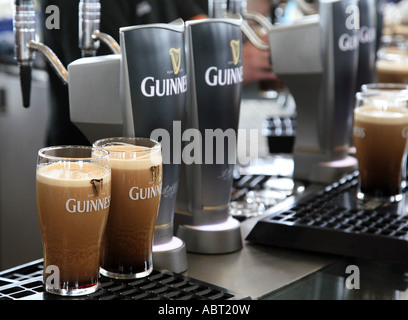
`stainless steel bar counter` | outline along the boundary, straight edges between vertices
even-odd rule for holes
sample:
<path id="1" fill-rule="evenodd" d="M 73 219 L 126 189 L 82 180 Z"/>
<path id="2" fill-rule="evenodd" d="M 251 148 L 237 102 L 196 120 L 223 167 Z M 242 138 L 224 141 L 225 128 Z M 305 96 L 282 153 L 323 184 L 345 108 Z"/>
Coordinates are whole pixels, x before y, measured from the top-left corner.
<path id="1" fill-rule="evenodd" d="M 188 259 L 189 267 L 185 274 L 191 277 L 198 279 L 224 287 L 244 295 L 248 295 L 253 299 L 261 299 L 274 291 L 294 283 L 299 280 L 337 261 L 337 257 L 329 255 L 298 250 L 293 250 L 249 243 L 244 240 L 243 249 L 234 253 L 218 255 L 209 255 L 188 253 Z M 242 237 L 245 238 L 259 218 L 251 218 L 242 222 L 241 227 Z"/>

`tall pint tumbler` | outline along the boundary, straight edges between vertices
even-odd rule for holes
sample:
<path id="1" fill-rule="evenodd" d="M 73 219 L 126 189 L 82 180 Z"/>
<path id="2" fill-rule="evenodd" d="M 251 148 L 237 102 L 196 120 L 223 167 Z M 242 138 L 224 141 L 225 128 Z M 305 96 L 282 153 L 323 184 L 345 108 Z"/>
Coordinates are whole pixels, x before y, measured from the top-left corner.
<path id="1" fill-rule="evenodd" d="M 38 153 L 36 177 L 36 186 L 37 208 L 42 237 L 44 261 L 44 287 L 46 292 L 66 296 L 74 296 L 88 294 L 97 290 L 99 282 L 100 248 L 108 217 L 111 197 L 111 174 L 109 153 L 102 149 L 83 146 L 57 146 L 40 149 Z"/>

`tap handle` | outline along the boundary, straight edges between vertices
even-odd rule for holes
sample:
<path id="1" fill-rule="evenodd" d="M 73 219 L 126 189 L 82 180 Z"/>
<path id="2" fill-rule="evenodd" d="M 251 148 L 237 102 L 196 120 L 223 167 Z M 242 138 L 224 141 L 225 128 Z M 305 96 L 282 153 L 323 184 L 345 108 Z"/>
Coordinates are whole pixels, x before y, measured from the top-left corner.
<path id="1" fill-rule="evenodd" d="M 15 57 L 18 63 L 30 63 L 34 60 L 34 55 L 33 51 L 29 49 L 28 44 L 30 41 L 35 39 L 36 33 L 36 14 L 34 9 L 33 0 L 15 0 L 15 8 L 13 18 L 13 25 L 15 40 Z"/>
<path id="2" fill-rule="evenodd" d="M 229 0 L 229 11 L 233 14 L 242 14 L 242 13 L 247 11 L 247 0 Z"/>
<path id="3" fill-rule="evenodd" d="M 81 0 L 79 4 L 79 45 L 83 57 L 90 56 L 95 56 L 101 42 L 109 47 L 108 48 L 115 54 L 120 54 L 120 46 L 113 37 L 100 31 L 101 3 L 97 0 Z"/>
<path id="4" fill-rule="evenodd" d="M 208 0 L 208 14 L 210 18 L 221 18 L 227 15 L 227 9 L 228 1 L 226 0 Z"/>
<path id="5" fill-rule="evenodd" d="M 79 46 L 82 52 L 82 56 L 94 56 L 96 52 L 100 45 L 99 40 L 97 40 L 93 37 L 94 33 L 100 29 L 100 16 L 101 6 L 99 0 L 80 0 L 79 5 L 78 17 L 79 25 Z"/>

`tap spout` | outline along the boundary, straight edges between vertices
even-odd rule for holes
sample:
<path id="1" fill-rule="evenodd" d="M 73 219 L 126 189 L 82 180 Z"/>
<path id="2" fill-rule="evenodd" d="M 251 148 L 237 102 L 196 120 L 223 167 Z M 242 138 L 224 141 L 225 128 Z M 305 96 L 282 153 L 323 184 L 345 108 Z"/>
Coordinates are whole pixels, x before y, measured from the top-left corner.
<path id="1" fill-rule="evenodd" d="M 261 14 L 257 12 L 251 12 L 247 11 L 247 0 L 229 0 L 229 8 L 232 14 L 240 14 L 244 19 L 242 25 L 242 31 L 253 44 L 259 49 L 268 51 L 270 48 L 268 43 L 262 40 L 252 28 L 247 21 L 252 20 L 259 24 L 263 28 L 268 32 L 273 26 L 271 22 L 267 18 Z"/>
<path id="2" fill-rule="evenodd" d="M 62 63 L 57 56 L 49 47 L 44 44 L 40 42 L 34 41 L 33 40 L 28 43 L 28 47 L 33 51 L 37 51 L 41 53 L 46 60 L 51 66 L 56 73 L 64 84 L 68 86 L 69 80 L 69 76 L 68 72 Z"/>

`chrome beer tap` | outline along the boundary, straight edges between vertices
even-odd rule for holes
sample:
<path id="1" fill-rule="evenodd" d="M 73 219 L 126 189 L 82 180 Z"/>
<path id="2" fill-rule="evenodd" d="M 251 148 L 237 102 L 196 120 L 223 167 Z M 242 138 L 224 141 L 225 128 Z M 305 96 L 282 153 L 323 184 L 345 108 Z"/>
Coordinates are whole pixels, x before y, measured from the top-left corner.
<path id="1" fill-rule="evenodd" d="M 99 0 L 81 0 L 79 3 L 78 17 L 79 25 L 79 46 L 83 57 L 91 56 L 95 56 L 100 46 L 100 41 L 107 45 L 114 54 L 120 53 L 120 45 L 109 35 L 100 31 L 100 17 L 101 5 Z"/>
<path id="2" fill-rule="evenodd" d="M 53 51 L 46 45 L 36 40 L 36 13 L 34 7 L 33 0 L 15 0 L 15 8 L 13 18 L 13 26 L 15 38 L 15 58 L 18 63 L 20 71 L 20 78 L 23 101 L 23 106 L 27 108 L 30 104 L 31 80 L 31 72 L 36 50 L 41 53 L 57 74 L 64 84 L 68 85 L 69 81 L 69 73 L 65 67 Z M 79 4 L 79 45 L 83 57 L 95 55 L 101 41 L 109 47 L 113 53 L 120 53 L 120 46 L 110 35 L 100 32 L 99 28 L 100 22 L 100 4 L 98 0 L 81 0 Z"/>
<path id="3" fill-rule="evenodd" d="M 65 84 L 68 84 L 68 73 L 58 58 L 51 49 L 36 40 L 36 15 L 32 0 L 15 0 L 15 8 L 13 18 L 13 25 L 15 40 L 15 58 L 18 64 L 20 71 L 20 79 L 23 102 L 23 106 L 27 108 L 30 104 L 31 84 L 31 77 L 32 67 L 36 51 L 41 52 L 54 69 Z"/>
<path id="4" fill-rule="evenodd" d="M 248 20 L 252 20 L 259 24 L 263 28 L 268 32 L 273 26 L 271 22 L 267 18 L 261 14 L 257 12 L 251 12 L 247 11 L 247 0 L 229 0 L 229 11 L 232 15 L 237 14 L 242 15 L 243 19 L 241 28 L 246 37 L 259 49 L 268 51 L 270 48 L 269 43 L 263 41 L 251 27 L 248 22 Z"/>
<path id="5" fill-rule="evenodd" d="M 270 28 L 274 25 L 265 17 L 263 15 L 256 12 L 247 12 L 247 0 L 208 0 L 208 12 L 209 18 L 225 18 L 229 16 L 240 15 L 243 17 L 241 28 L 246 37 L 258 48 L 262 50 L 269 50 L 269 44 L 262 40 L 251 27 L 246 20 L 253 20 L 262 26 L 268 32 Z"/>
<path id="6" fill-rule="evenodd" d="M 29 42 L 35 39 L 35 12 L 33 6 L 32 1 L 16 0 L 15 3 L 16 10 L 13 19 L 13 23 L 15 38 L 15 56 L 19 65 L 20 77 L 20 81 L 23 99 L 23 103 L 24 107 L 28 107 L 30 102 L 31 80 L 31 76 L 32 62 L 34 58 L 34 53 L 27 45 Z"/>
<path id="7" fill-rule="evenodd" d="M 209 17 L 212 18 L 222 18 L 226 16 L 227 14 L 228 0 L 209 0 L 208 3 L 208 9 Z"/>

